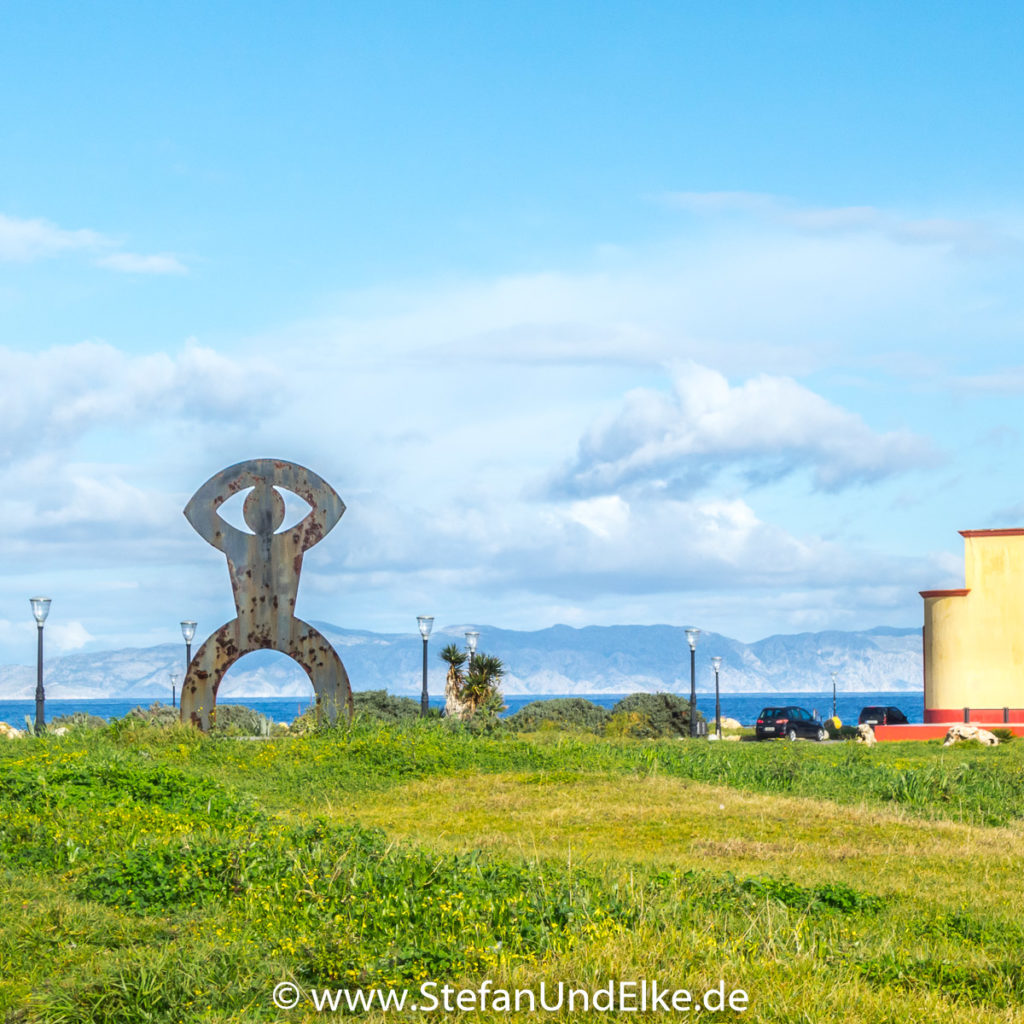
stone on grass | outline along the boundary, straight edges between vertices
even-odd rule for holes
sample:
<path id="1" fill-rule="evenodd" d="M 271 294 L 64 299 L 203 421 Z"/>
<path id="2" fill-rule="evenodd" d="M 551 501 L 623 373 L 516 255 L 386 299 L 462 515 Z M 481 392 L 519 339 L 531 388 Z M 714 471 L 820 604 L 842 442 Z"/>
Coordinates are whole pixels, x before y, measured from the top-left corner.
<path id="1" fill-rule="evenodd" d="M 999 744 L 998 738 L 992 733 L 975 725 L 965 723 L 951 726 L 944 741 L 944 746 L 950 746 L 960 741 L 975 740 L 986 746 L 995 746 Z"/>
<path id="2" fill-rule="evenodd" d="M 743 727 L 739 721 L 733 718 L 723 716 L 721 719 L 721 725 L 722 729 L 738 729 Z"/>
<path id="3" fill-rule="evenodd" d="M 24 731 L 16 728 L 4 722 L 0 722 L 0 738 L 13 739 L 22 738 L 24 735 Z"/>
<path id="4" fill-rule="evenodd" d="M 871 726 L 865 723 L 858 726 L 856 742 L 870 746 L 875 745 L 877 741 Z"/>

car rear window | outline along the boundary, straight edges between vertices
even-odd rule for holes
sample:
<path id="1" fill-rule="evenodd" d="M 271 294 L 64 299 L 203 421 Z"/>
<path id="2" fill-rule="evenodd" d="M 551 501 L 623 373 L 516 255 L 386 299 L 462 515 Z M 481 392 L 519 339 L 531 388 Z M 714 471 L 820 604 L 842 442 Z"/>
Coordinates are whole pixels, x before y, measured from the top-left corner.
<path id="1" fill-rule="evenodd" d="M 759 715 L 760 718 L 774 718 L 782 716 L 782 709 L 771 707 L 765 707 Z"/>

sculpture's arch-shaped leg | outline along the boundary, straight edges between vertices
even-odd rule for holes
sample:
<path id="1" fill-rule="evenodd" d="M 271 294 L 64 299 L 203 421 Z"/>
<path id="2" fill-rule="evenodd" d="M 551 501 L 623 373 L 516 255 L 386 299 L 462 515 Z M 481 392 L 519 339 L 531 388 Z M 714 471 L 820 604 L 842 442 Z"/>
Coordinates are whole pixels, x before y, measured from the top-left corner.
<path id="1" fill-rule="evenodd" d="M 353 703 L 350 683 L 343 663 L 325 637 L 313 627 L 299 619 L 291 620 L 286 646 L 278 645 L 265 633 L 251 632 L 246 638 L 241 637 L 241 622 L 237 618 L 225 624 L 205 641 L 192 659 L 182 687 L 180 716 L 183 723 L 192 723 L 204 731 L 209 730 L 220 683 L 227 670 L 244 655 L 258 650 L 273 649 L 289 655 L 303 668 L 313 684 L 318 712 L 333 723 L 343 705 L 350 720 L 353 714 Z"/>

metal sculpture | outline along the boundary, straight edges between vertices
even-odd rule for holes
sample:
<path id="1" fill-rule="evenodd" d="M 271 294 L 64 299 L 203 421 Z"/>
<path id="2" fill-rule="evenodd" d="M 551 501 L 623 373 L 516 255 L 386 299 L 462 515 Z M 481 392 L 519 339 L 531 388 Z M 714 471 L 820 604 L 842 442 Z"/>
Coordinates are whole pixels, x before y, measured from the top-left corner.
<path id="1" fill-rule="evenodd" d="M 230 666 L 245 654 L 264 649 L 278 650 L 290 656 L 304 669 L 313 684 L 318 711 L 334 721 L 343 702 L 352 717 L 352 693 L 346 670 L 330 643 L 318 630 L 294 616 L 303 553 L 324 538 L 345 512 L 345 505 L 330 485 L 310 470 L 289 462 L 261 458 L 236 464 L 218 473 L 199 488 L 184 509 L 185 516 L 201 537 L 226 555 L 238 615 L 206 639 L 192 659 L 181 691 L 181 719 L 208 731 L 220 682 Z M 279 488 L 294 492 L 312 507 L 301 523 L 277 533 L 284 520 L 285 506 Z M 217 511 L 230 497 L 251 488 L 243 504 L 243 517 L 252 534 L 229 525 Z"/>

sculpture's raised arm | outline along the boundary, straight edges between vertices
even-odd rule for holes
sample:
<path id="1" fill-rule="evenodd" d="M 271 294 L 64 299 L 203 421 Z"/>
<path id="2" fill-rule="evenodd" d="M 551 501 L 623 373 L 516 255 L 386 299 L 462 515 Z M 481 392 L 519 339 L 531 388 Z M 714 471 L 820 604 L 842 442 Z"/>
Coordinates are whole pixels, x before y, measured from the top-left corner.
<path id="1" fill-rule="evenodd" d="M 231 525 L 218 514 L 219 507 L 234 495 L 255 486 L 263 474 L 261 467 L 272 460 L 250 460 L 229 467 L 214 475 L 197 490 L 184 509 L 184 515 L 200 536 L 217 549 L 224 551 L 226 539 L 233 536 L 246 537 L 245 532 Z"/>
<path id="2" fill-rule="evenodd" d="M 268 476 L 271 483 L 291 491 L 311 505 L 311 511 L 295 526 L 282 533 L 298 539 L 300 550 L 305 550 L 317 543 L 336 525 L 345 511 L 345 506 L 340 497 L 328 483 L 309 469 L 292 463 L 265 461 L 273 465 L 274 469 Z"/>

